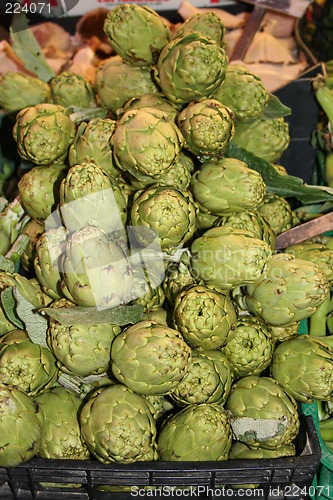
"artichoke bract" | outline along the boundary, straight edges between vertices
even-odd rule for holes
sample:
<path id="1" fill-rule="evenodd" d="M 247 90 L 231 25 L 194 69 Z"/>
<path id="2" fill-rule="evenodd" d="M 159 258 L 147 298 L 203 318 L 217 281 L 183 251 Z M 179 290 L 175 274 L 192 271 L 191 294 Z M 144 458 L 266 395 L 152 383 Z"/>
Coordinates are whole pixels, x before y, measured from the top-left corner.
<path id="1" fill-rule="evenodd" d="M 45 228 L 44 223 L 40 223 L 33 219 L 31 219 L 24 228 L 23 233 L 29 236 L 29 243 L 21 257 L 21 262 L 22 266 L 25 271 L 29 272 L 34 270 L 34 262 L 36 255 L 36 245 L 39 238 L 44 232 Z"/>
<path id="2" fill-rule="evenodd" d="M 175 328 L 180 331 L 185 340 L 189 345 L 206 350 L 216 349 L 226 344 L 232 335 L 237 316 L 235 308 L 232 302 L 221 290 L 203 285 L 194 285 L 186 288 L 177 295 L 175 302 L 173 313 L 173 320 Z"/>
<path id="3" fill-rule="evenodd" d="M 90 375 L 99 374 L 107 371 L 110 364 L 110 351 L 112 342 L 117 334 L 121 333 L 121 328 L 111 323 L 101 323 L 96 325 L 78 324 L 64 325 L 60 323 L 54 318 L 50 317 L 47 335 L 47 343 L 52 352 L 57 359 L 57 363 L 62 371 L 82 377 L 86 377 Z M 64 308 L 73 307 L 74 304 L 65 299 L 60 299 L 51 305 L 52 308 Z"/>
<path id="4" fill-rule="evenodd" d="M 321 269 L 329 283 L 332 284 L 333 280 L 333 250 L 326 247 L 326 245 L 320 243 L 316 243 L 309 241 L 304 242 L 289 246 L 285 251 L 289 254 L 293 255 L 294 257 L 310 261 L 317 265 Z"/>
<path id="5" fill-rule="evenodd" d="M 195 229 L 196 206 L 189 191 L 184 191 L 171 187 L 158 186 L 156 184 L 146 190 L 137 192 L 134 197 L 131 210 L 131 225 L 149 229 L 156 233 L 160 241 L 162 250 L 171 251 L 175 247 L 180 247 L 194 235 Z M 147 244 L 147 239 L 144 231 L 137 231 L 135 234 L 140 244 Z"/>
<path id="6" fill-rule="evenodd" d="M 129 63 L 136 66 L 148 66 L 157 62 L 158 57 L 162 49 L 170 40 L 170 31 L 168 27 L 164 22 L 157 12 L 148 7 L 135 4 L 126 4 L 122 5 L 118 5 L 109 12 L 105 20 L 104 29 L 110 44 L 121 57 Z"/>
<path id="7" fill-rule="evenodd" d="M 65 107 L 75 106 L 81 108 L 91 108 L 97 106 L 95 93 L 90 83 L 84 79 L 81 75 L 64 71 L 57 75 L 50 81 L 51 97 L 53 103 Z"/>
<path id="8" fill-rule="evenodd" d="M 184 140 L 181 133 L 178 128 L 165 112 L 159 110 L 154 108 L 143 108 L 138 110 L 127 111 L 118 122 L 112 141 L 115 162 L 120 169 L 128 172 L 136 178 L 144 181 L 152 178 L 157 179 L 167 173 L 178 159 L 179 153 L 182 148 Z"/>
<path id="9" fill-rule="evenodd" d="M 63 296 L 61 289 L 61 284 L 60 263 L 59 259 L 63 251 L 68 232 L 63 226 L 58 227 L 44 232 L 38 240 L 36 244 L 36 256 L 34 262 L 34 267 L 37 278 L 42 287 L 43 291 L 53 299 L 58 299 Z"/>
<path id="10" fill-rule="evenodd" d="M 234 114 L 232 110 L 221 104 L 217 100 L 205 98 L 190 102 L 180 113 L 177 118 L 178 126 L 184 137 L 185 141 L 185 148 L 202 161 L 207 159 L 221 156 L 234 136 Z"/>
<path id="11" fill-rule="evenodd" d="M 158 447 L 161 459 L 165 461 L 216 461 L 227 460 L 232 442 L 232 435 L 230 421 L 230 417 L 221 405 L 214 403 L 206 403 L 197 405 L 189 405 L 165 421 L 159 434 L 158 441 Z"/>
<path id="12" fill-rule="evenodd" d="M 59 192 L 60 184 L 66 176 L 67 166 L 60 164 L 55 164 L 46 166 L 36 166 L 24 174 L 21 178 L 18 184 L 18 189 L 22 203 L 28 215 L 38 221 L 43 221 L 47 219 L 56 208 L 59 201 Z"/>
<path id="13" fill-rule="evenodd" d="M 232 385 L 230 394 L 226 403 L 225 408 L 231 412 L 232 416 L 231 421 L 234 436 L 237 440 L 246 444 L 251 448 L 261 448 L 273 450 L 278 446 L 291 444 L 297 435 L 299 430 L 300 424 L 297 409 L 297 405 L 295 399 L 286 393 L 280 385 L 273 378 L 250 375 L 242 378 Z"/>
<path id="14" fill-rule="evenodd" d="M 166 174 L 158 178 L 158 186 L 165 186 L 174 187 L 183 191 L 188 189 L 190 184 L 192 171 L 194 168 L 194 163 L 191 157 L 190 157 L 181 149 L 177 161 L 173 164 Z M 149 180 L 140 181 L 134 177 L 129 175 L 130 182 L 134 189 L 139 190 L 144 189 L 151 186 L 156 183 L 156 178 L 150 176 Z"/>
<path id="15" fill-rule="evenodd" d="M 126 463 L 132 463 L 143 459 L 150 453 L 156 442 L 156 427 L 151 405 L 143 396 L 134 393 L 128 388 L 120 384 L 116 384 L 96 391 L 82 408 L 80 415 L 80 425 L 83 438 L 90 451 L 100 462 L 107 463 L 115 462 Z"/>
<path id="16" fill-rule="evenodd" d="M 41 438 L 41 430 L 37 416 L 37 407 L 29 397 L 18 389 L 0 383 L 0 467 L 14 467 L 21 463 L 35 456 L 39 449 Z"/>
<path id="17" fill-rule="evenodd" d="M 164 112 L 168 115 L 171 120 L 175 121 L 179 111 L 178 107 L 167 100 L 165 96 L 161 93 L 154 93 L 150 94 L 145 94 L 139 97 L 132 97 L 125 105 L 123 109 L 124 112 L 131 110 L 136 110 L 148 107 L 158 109 Z"/>
<path id="18" fill-rule="evenodd" d="M 22 109 L 17 115 L 15 124 L 13 130 L 13 137 L 17 143 L 18 153 L 23 159 L 31 161 L 38 165 L 49 165 L 53 163 L 61 163 L 67 158 L 68 150 L 74 139 L 76 128 L 74 122 L 70 119 L 69 112 L 62 106 L 47 103 L 44 103 Z"/>
<path id="19" fill-rule="evenodd" d="M 243 210 L 256 208 L 262 201 L 266 191 L 266 187 L 262 177 L 258 172 L 247 167 L 247 164 L 240 160 L 232 158 L 223 158 L 219 159 L 206 161 L 199 170 L 194 173 L 191 180 L 191 185 L 194 198 L 203 208 L 211 214 L 222 216 Z"/>
<path id="20" fill-rule="evenodd" d="M 166 394 L 177 385 L 187 371 L 191 354 L 191 350 L 178 331 L 166 326 L 150 321 L 141 321 L 129 327 L 117 336 L 114 340 L 111 347 L 112 372 L 117 379 L 135 392 L 148 395 L 159 394 Z"/>
<path id="21" fill-rule="evenodd" d="M 233 380 L 232 371 L 228 359 L 218 350 L 200 351 L 193 350 L 191 359 L 189 363 L 188 370 L 186 374 L 176 387 L 170 394 L 171 398 L 179 405 L 184 406 L 182 405 L 209 403 L 215 403 L 224 404 L 229 394 Z"/>
<path id="22" fill-rule="evenodd" d="M 168 100 L 174 103 L 182 105 L 190 102 L 198 98 L 209 97 L 214 93 L 221 84 L 224 79 L 228 63 L 228 59 L 223 48 L 218 46 L 215 41 L 210 38 L 203 36 L 198 32 L 191 32 L 178 37 L 167 44 L 163 49 L 160 54 L 154 74 L 155 79 Z"/>
<path id="23" fill-rule="evenodd" d="M 196 279 L 202 279 L 205 284 L 227 289 L 240 285 L 241 286 L 255 282 L 262 277 L 266 275 L 272 260 L 272 253 L 268 244 L 256 238 L 253 233 L 249 231 L 226 227 L 221 226 L 207 230 L 203 235 L 193 241 L 191 248 L 191 271 Z"/>
<path id="24" fill-rule="evenodd" d="M 61 258 L 60 267 L 62 278 L 62 291 L 66 298 L 78 305 L 89 307 L 113 307 L 129 300 L 133 284 L 132 274 L 127 253 L 115 239 L 109 239 L 101 229 L 93 226 L 85 226 L 84 228 L 73 233 L 67 241 Z"/>
<path id="25" fill-rule="evenodd" d="M 115 117 L 117 111 L 124 106 L 129 99 L 149 93 L 158 93 L 159 90 L 152 76 L 151 68 L 147 67 L 138 67 L 128 64 L 119 56 L 114 56 L 97 68 L 94 83 L 94 88 L 97 94 L 100 105 L 107 108 Z"/>
<path id="26" fill-rule="evenodd" d="M 292 323 L 286 326 L 274 326 L 270 325 L 270 331 L 275 341 L 282 342 L 285 340 L 298 334 L 298 332 L 300 325 L 300 321 Z"/>
<path id="27" fill-rule="evenodd" d="M 38 407 L 38 411 L 37 416 L 41 426 L 41 435 L 40 446 L 38 452 L 38 456 L 42 458 L 53 459 L 61 459 L 84 460 L 88 459 L 90 454 L 82 439 L 78 417 L 78 413 L 82 402 L 71 393 L 63 387 L 54 387 L 47 390 L 42 394 L 35 397 L 34 400 Z"/>
<path id="28" fill-rule="evenodd" d="M 68 159 L 70 167 L 84 163 L 95 163 L 113 176 L 118 177 L 119 171 L 114 164 L 113 158 L 113 154 L 110 141 L 116 126 L 116 121 L 108 118 L 103 119 L 98 118 L 90 120 L 88 123 L 82 122 L 79 126 L 74 141 L 69 150 Z"/>
<path id="29" fill-rule="evenodd" d="M 269 97 L 268 91 L 264 86 L 260 77 L 251 73 L 246 67 L 239 65 L 233 64 L 228 66 L 225 78 L 221 85 L 213 95 L 212 98 L 218 101 L 229 108 L 233 110 L 237 122 L 250 122 L 261 117 L 263 113 Z"/>
<path id="30" fill-rule="evenodd" d="M 272 377 L 277 381 L 284 390 L 293 396 L 297 401 L 309 403 L 316 401 L 327 401 L 332 399 L 333 391 L 333 354 L 329 347 L 325 342 L 325 336 L 322 340 L 306 335 L 298 335 L 293 338 L 287 339 L 276 347 L 270 369 Z"/>
<path id="31" fill-rule="evenodd" d="M 50 85 L 44 81 L 30 75 L 18 72 L 6 71 L 0 77 L 0 107 L 5 111 L 9 113 L 16 113 L 27 107 L 36 105 L 44 102 L 48 100 L 50 96 Z"/>
<path id="32" fill-rule="evenodd" d="M 274 350 L 274 342 L 273 337 L 269 329 L 265 323 L 252 316 L 239 317 L 236 323 L 232 337 L 223 348 L 222 351 L 227 357 L 230 363 L 232 371 L 237 378 L 249 375 L 259 375 L 270 365 Z"/>
<path id="33" fill-rule="evenodd" d="M 275 162 L 281 157 L 283 152 L 288 148 L 290 141 L 289 125 L 282 116 L 281 118 L 265 119 L 259 119 L 246 123 L 235 122 L 235 132 L 233 142 L 259 157 L 270 162 Z"/>
<path id="34" fill-rule="evenodd" d="M 218 220 L 218 222 L 216 225 L 235 228 L 239 229 L 243 229 L 251 231 L 257 238 L 265 242 L 274 250 L 275 248 L 275 234 L 273 230 L 264 217 L 256 210 L 242 210 L 242 211 L 225 216 Z"/>
<path id="35" fill-rule="evenodd" d="M 281 196 L 274 194 L 266 193 L 262 201 L 258 207 L 257 206 L 257 211 L 263 216 L 276 235 L 278 235 L 287 230 L 292 228 L 300 222 L 292 210 L 290 205 L 288 201 Z"/>
<path id="36" fill-rule="evenodd" d="M 220 18 L 216 13 L 211 11 L 203 13 L 197 13 L 193 15 L 185 21 L 180 24 L 172 33 L 172 40 L 186 33 L 198 32 L 202 35 L 210 38 L 214 40 L 219 46 L 223 47 L 224 45 L 225 26 Z"/>
<path id="37" fill-rule="evenodd" d="M 107 233 L 123 229 L 127 219 L 127 206 L 126 201 L 116 180 L 99 166 L 92 163 L 84 163 L 70 168 L 65 179 L 61 182 L 60 189 L 60 208 L 61 214 L 65 227 L 70 231 L 77 231 L 88 225 L 99 227 Z"/>
<path id="38" fill-rule="evenodd" d="M 30 396 L 34 396 L 50 387 L 57 381 L 58 371 L 55 358 L 49 349 L 32 342 L 25 331 L 16 329 L 9 332 L 0 338 L 0 383 L 14 386 Z"/>
<path id="39" fill-rule="evenodd" d="M 272 263 L 266 275 L 261 277 L 252 284 L 248 284 L 246 288 L 246 304 L 249 311 L 273 326 L 284 326 L 307 318 L 311 316 L 325 300 L 329 291 L 329 284 L 321 270 L 314 264 L 306 260 L 293 258 L 293 255 L 283 254 L 277 254 L 273 256 Z"/>
<path id="40" fill-rule="evenodd" d="M 195 280 L 190 271 L 190 263 L 188 258 L 183 254 L 178 262 L 170 262 L 167 267 L 165 272 L 165 276 L 163 282 L 163 287 L 166 299 L 172 307 L 174 306 L 175 300 L 179 293 L 188 286 L 195 285 Z"/>

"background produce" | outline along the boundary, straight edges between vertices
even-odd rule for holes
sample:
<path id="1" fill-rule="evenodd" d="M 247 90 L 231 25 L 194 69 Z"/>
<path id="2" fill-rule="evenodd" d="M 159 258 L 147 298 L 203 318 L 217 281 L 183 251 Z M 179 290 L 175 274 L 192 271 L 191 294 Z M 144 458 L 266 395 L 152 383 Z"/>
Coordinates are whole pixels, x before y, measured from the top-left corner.
<path id="1" fill-rule="evenodd" d="M 206 14 L 196 14 L 172 32 L 161 17 L 149 8 L 125 4 L 111 10 L 103 24 L 108 43 L 118 53 L 102 60 L 92 81 L 66 68 L 56 73 L 33 53 L 26 57 L 21 45 L 22 63 L 35 65 L 34 83 L 24 73 L 4 72 L 0 78 L 0 102 L 17 151 L 13 161 L 3 161 L 0 279 L 1 304 L 0 377 L 2 406 L 12 405 L 19 419 L 27 406 L 32 410 L 31 425 L 16 429 L 16 438 L 7 443 L 9 417 L 4 410 L 0 422 L 0 466 L 15 466 L 34 455 L 44 458 L 81 459 L 94 458 L 105 464 L 164 461 L 220 461 L 236 459 L 241 453 L 252 458 L 292 456 L 301 453 L 296 441 L 301 427 L 300 402 L 331 402 L 333 387 L 333 356 L 329 337 L 316 321 L 329 309 L 333 252 L 327 236 L 275 252 L 275 236 L 303 221 L 304 207 L 317 205 L 317 215 L 331 209 L 333 192 L 330 187 L 308 185 L 290 174 L 278 162 L 291 141 L 287 118 L 292 112 L 265 85 L 259 76 L 240 64 L 230 66 L 226 52 L 225 26 L 219 17 L 209 16 L 209 34 Z M 297 335 L 300 320 L 309 322 L 310 336 Z M 20 87 L 25 100 L 10 99 Z M 23 41 L 12 30 L 13 47 Z M 26 29 L 22 38 L 27 45 L 32 34 Z M 71 87 L 71 101 L 64 100 L 65 90 Z"/>

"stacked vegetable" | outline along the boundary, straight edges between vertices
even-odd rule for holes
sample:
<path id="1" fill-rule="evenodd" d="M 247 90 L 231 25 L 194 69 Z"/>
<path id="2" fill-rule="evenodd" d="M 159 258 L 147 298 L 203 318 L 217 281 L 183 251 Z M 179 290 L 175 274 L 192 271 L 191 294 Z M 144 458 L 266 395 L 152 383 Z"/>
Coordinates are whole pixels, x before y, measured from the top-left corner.
<path id="1" fill-rule="evenodd" d="M 275 236 L 300 222 L 284 195 L 305 202 L 332 200 L 332 191 L 307 186 L 275 164 L 289 145 L 289 129 L 284 117 L 291 111 L 266 91 L 260 79 L 241 66 L 228 64 L 223 42 L 224 26 L 213 13 L 196 15 L 172 35 L 158 14 L 146 7 L 124 4 L 111 10 L 103 28 L 117 54 L 99 67 L 93 87 L 80 76 L 66 72 L 42 80 L 8 72 L 0 77 L 0 103 L 13 119 L 13 135 L 26 170 L 21 170 L 17 195 L 1 212 L 0 409 L 0 466 L 13 466 L 36 455 L 45 458 L 85 459 L 92 456 L 105 463 L 165 460 L 182 461 L 293 456 L 299 427 L 297 401 L 330 400 L 333 392 L 333 355 L 326 342 L 297 335 L 299 322 L 312 316 L 328 298 L 332 277 L 331 266 L 333 251 L 325 247 L 323 261 L 314 262 L 313 253 L 275 252 Z M 21 99 L 12 99 L 12 89 L 22 89 Z"/>

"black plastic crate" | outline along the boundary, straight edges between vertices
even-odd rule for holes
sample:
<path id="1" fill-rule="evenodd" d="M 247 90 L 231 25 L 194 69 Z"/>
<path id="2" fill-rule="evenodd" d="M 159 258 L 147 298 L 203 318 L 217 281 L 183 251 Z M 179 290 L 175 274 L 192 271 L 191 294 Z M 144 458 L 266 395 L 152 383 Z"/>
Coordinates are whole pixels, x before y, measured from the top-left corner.
<path id="1" fill-rule="evenodd" d="M 217 462 L 137 462 L 133 464 L 103 464 L 97 461 L 49 460 L 35 458 L 14 468 L 0 468 L 0 499 L 31 500 L 124 500 L 136 498 L 189 498 L 212 499 L 225 498 L 242 499 L 251 497 L 257 500 L 306 499 L 311 491 L 313 479 L 321 457 L 320 445 L 311 417 L 301 415 L 301 430 L 296 440 L 297 456 L 292 457 L 264 460 L 240 460 Z"/>

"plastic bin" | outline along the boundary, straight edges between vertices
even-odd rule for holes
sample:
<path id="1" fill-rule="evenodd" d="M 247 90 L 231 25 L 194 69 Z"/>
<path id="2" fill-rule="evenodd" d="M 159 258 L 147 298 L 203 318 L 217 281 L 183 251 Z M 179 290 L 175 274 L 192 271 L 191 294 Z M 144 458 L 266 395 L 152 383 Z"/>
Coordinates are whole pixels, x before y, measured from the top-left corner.
<path id="1" fill-rule="evenodd" d="M 137 462 L 133 464 L 103 464 L 97 461 L 47 460 L 35 458 L 14 468 L 0 468 L 0 499 L 31 500 L 123 500 L 146 497 L 166 498 L 164 497 L 213 499 L 224 498 L 242 499 L 252 497 L 258 500 L 276 500 L 290 497 L 295 500 L 305 499 L 316 491 L 312 484 L 321 456 L 320 446 L 312 417 L 301 415 L 301 430 L 296 440 L 297 456 L 265 460 L 240 460 L 217 462 Z"/>

